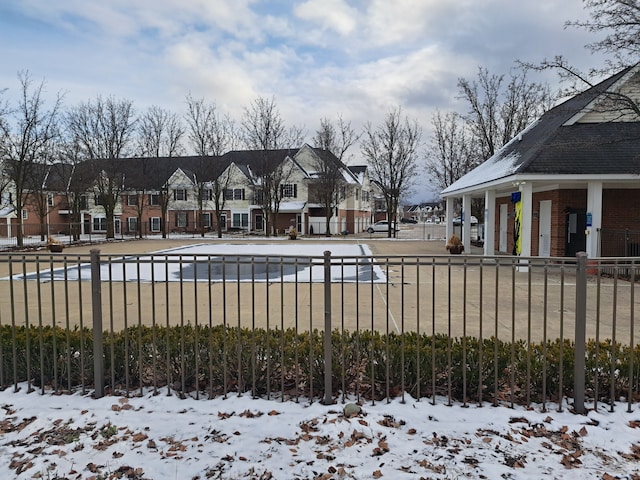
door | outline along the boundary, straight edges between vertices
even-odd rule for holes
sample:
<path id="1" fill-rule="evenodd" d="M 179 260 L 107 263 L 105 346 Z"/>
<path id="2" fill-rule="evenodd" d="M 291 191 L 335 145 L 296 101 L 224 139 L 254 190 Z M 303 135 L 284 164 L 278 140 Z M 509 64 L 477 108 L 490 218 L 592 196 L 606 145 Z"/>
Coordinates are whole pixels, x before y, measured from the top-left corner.
<path id="1" fill-rule="evenodd" d="M 221 231 L 227 231 L 227 214 L 225 213 L 221 213 L 220 216 L 220 223 Z"/>
<path id="2" fill-rule="evenodd" d="M 574 257 L 578 252 L 586 250 L 586 209 L 568 209 L 566 216 L 566 237 L 565 256 L 570 257 Z"/>
<path id="3" fill-rule="evenodd" d="M 500 209 L 499 232 L 499 252 L 507 252 L 507 235 L 508 213 L 508 204 L 500 204 Z"/>
<path id="4" fill-rule="evenodd" d="M 539 232 L 538 255 L 540 257 L 550 257 L 551 231 L 551 219 L 552 201 L 550 200 L 540 202 L 539 221 Z"/>

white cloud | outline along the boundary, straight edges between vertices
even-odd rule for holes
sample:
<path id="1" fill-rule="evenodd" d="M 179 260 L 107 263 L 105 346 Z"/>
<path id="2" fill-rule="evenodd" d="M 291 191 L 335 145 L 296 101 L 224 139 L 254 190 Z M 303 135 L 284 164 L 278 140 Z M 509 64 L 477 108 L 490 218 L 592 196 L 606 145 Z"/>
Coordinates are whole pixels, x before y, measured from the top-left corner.
<path id="1" fill-rule="evenodd" d="M 0 87 L 11 87 L 10 95 L 17 90 L 15 72 L 28 68 L 36 78 L 47 78 L 49 92 L 67 91 L 67 106 L 103 94 L 132 99 L 139 110 L 154 103 L 183 114 L 185 95 L 190 92 L 214 101 L 238 120 L 246 106 L 257 96 L 274 96 L 286 122 L 306 125 L 312 134 L 322 117 L 334 118 L 340 114 L 357 128 L 365 122 L 379 123 L 391 107 L 400 106 L 428 130 L 434 109 L 459 111 L 466 108 L 457 97 L 457 78 L 474 78 L 480 65 L 496 73 L 507 73 L 516 59 L 535 61 L 561 53 L 578 60 L 578 67 L 589 67 L 598 62 L 581 47 L 591 39 L 587 33 L 562 27 L 565 20 L 582 17 L 582 0 L 518 2 L 511 0 L 459 0 L 453 3 L 440 0 L 298 0 L 297 4 L 278 0 L 85 0 L 24 0 L 20 2 L 0 2 L 0 42 L 3 46 L 3 68 L 0 72 Z"/>
<path id="2" fill-rule="evenodd" d="M 351 34 L 356 29 L 358 14 L 357 10 L 348 5 L 344 0 L 308 0 L 303 3 L 294 7 L 294 14 L 301 19 L 318 23 L 322 30 L 332 30 L 343 36 Z"/>

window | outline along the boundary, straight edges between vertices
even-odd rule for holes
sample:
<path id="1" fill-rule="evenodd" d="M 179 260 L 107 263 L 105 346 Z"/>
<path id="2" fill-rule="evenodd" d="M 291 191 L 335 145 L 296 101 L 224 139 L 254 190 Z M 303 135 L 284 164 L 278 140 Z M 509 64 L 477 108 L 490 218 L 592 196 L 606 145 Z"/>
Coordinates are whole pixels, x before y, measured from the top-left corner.
<path id="1" fill-rule="evenodd" d="M 346 197 L 346 188 L 345 186 L 341 186 L 339 190 L 339 194 L 341 199 L 345 199 Z"/>
<path id="2" fill-rule="evenodd" d="M 47 196 L 47 204 L 49 207 L 53 207 L 54 205 L 54 196 L 52 193 L 48 193 Z"/>
<path id="3" fill-rule="evenodd" d="M 202 214 L 202 227 L 207 228 L 211 228 L 212 222 L 212 214 L 208 212 Z"/>
<path id="4" fill-rule="evenodd" d="M 362 194 L 362 200 L 366 202 L 370 201 L 369 200 L 369 192 L 367 191 L 363 191 Z"/>
<path id="5" fill-rule="evenodd" d="M 359 189 L 356 188 L 354 192 L 355 200 L 358 200 L 359 194 Z"/>
<path id="6" fill-rule="evenodd" d="M 79 206 L 78 204 L 80 210 L 87 210 L 88 208 L 88 200 L 87 195 L 83 194 L 84 195 L 80 195 L 80 197 L 78 201 Z"/>
<path id="7" fill-rule="evenodd" d="M 202 199 L 206 201 L 212 201 L 213 199 L 213 190 L 209 188 L 202 190 Z"/>
<path id="8" fill-rule="evenodd" d="M 244 200 L 245 198 L 245 191 L 242 187 L 242 189 L 234 189 L 233 192 L 233 199 L 236 200 Z"/>
<path id="9" fill-rule="evenodd" d="M 263 203 L 264 196 L 262 190 L 256 190 L 254 194 L 254 204 L 257 205 L 262 205 Z"/>
<path id="10" fill-rule="evenodd" d="M 23 220 L 27 220 L 28 218 L 28 211 L 26 209 L 22 209 L 22 218 Z"/>
<path id="11" fill-rule="evenodd" d="M 161 221 L 160 217 L 151 217 L 150 220 L 150 228 L 151 232 L 160 232 L 161 230 Z"/>
<path id="12" fill-rule="evenodd" d="M 281 185 L 281 194 L 283 198 L 297 198 L 297 184 L 285 184 Z"/>
<path id="13" fill-rule="evenodd" d="M 232 218 L 232 227 L 235 228 L 248 228 L 248 213 L 233 213 Z"/>
<path id="14" fill-rule="evenodd" d="M 95 194 L 94 197 L 94 203 L 97 207 L 98 206 L 104 205 L 103 200 L 103 196 L 100 194 Z"/>
<path id="15" fill-rule="evenodd" d="M 156 206 L 160 205 L 160 201 L 159 194 L 149 194 L 149 205 L 152 206 Z"/>
<path id="16" fill-rule="evenodd" d="M 233 189 L 228 189 L 227 187 L 224 192 L 224 199 L 227 200 L 233 200 L 234 193 Z"/>
<path id="17" fill-rule="evenodd" d="M 187 199 L 187 190 L 185 189 L 174 189 L 173 194 L 174 192 L 174 200 L 177 201 L 186 201 Z"/>
<path id="18" fill-rule="evenodd" d="M 95 232 L 102 232 L 106 231 L 107 227 L 106 217 L 94 217 L 92 220 L 92 230 Z"/>
<path id="19" fill-rule="evenodd" d="M 187 212 L 176 212 L 175 223 L 176 227 L 185 228 L 188 226 L 188 221 Z"/>
<path id="20" fill-rule="evenodd" d="M 137 217 L 128 217 L 127 220 L 127 226 L 129 233 L 136 233 L 138 230 L 137 225 L 138 227 Z"/>
<path id="21" fill-rule="evenodd" d="M 127 205 L 130 206 L 137 206 L 138 204 L 138 195 L 134 194 L 130 194 L 132 195 L 127 195 Z"/>

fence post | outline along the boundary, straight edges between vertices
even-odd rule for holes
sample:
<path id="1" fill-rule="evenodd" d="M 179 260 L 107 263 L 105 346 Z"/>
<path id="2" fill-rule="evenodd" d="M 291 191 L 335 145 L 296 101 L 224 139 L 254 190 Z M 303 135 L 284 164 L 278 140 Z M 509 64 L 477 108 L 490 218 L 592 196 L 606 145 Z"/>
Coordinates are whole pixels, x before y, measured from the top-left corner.
<path id="1" fill-rule="evenodd" d="M 587 274 L 586 270 L 587 264 L 587 254 L 584 252 L 577 252 L 576 285 L 575 333 L 574 368 L 574 409 L 577 414 L 585 414 L 585 358 L 586 324 L 586 308 Z"/>
<path id="2" fill-rule="evenodd" d="M 331 297 L 331 251 L 325 251 L 324 254 L 324 392 L 324 397 L 323 404 L 328 405 L 333 403 L 332 390 L 332 320 Z"/>
<path id="3" fill-rule="evenodd" d="M 94 382 L 95 390 L 94 394 L 95 398 L 100 398 L 104 396 L 104 372 L 103 349 L 103 334 L 102 311 L 100 264 L 100 249 L 90 249 L 91 259 L 91 285 L 92 307 L 93 331 L 94 378 Z"/>

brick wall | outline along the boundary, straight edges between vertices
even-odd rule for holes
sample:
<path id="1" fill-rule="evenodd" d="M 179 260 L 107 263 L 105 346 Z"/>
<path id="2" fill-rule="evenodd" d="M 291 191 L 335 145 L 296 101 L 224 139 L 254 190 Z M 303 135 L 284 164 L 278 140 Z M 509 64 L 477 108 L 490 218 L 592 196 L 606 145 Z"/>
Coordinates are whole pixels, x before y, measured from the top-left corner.
<path id="1" fill-rule="evenodd" d="M 625 189 L 611 190 L 607 189 L 603 191 L 603 210 L 602 229 L 626 229 L 640 231 L 640 189 Z"/>

